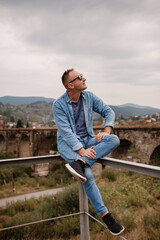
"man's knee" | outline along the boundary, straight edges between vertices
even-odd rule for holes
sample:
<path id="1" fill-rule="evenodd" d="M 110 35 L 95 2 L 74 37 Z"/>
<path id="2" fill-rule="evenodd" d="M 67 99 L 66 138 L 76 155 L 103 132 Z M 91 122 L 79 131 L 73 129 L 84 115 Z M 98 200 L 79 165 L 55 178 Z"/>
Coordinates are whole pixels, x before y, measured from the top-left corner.
<path id="1" fill-rule="evenodd" d="M 120 145 L 120 141 L 117 135 L 111 134 L 109 136 L 108 134 L 105 138 L 106 140 L 111 141 L 115 148 L 119 146 Z"/>
<path id="2" fill-rule="evenodd" d="M 115 147 L 118 147 L 120 145 L 120 141 L 118 137 L 119 136 L 112 134 L 114 135 L 110 135 L 112 136 Z"/>

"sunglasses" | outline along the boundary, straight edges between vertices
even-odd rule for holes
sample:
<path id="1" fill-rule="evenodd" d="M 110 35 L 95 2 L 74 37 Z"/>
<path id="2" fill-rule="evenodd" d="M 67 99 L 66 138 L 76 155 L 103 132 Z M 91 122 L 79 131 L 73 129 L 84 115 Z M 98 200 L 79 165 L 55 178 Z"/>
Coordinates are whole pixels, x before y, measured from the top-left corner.
<path id="1" fill-rule="evenodd" d="M 69 82 L 70 83 L 74 82 L 76 79 L 82 80 L 83 78 L 83 74 L 80 74 L 79 76 Z"/>

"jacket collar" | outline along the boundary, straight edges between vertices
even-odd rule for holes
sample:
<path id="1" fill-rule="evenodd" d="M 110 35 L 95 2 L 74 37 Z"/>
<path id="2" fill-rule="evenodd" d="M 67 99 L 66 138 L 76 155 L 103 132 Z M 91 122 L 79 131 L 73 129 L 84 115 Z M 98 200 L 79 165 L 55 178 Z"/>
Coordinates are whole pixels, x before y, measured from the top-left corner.
<path id="1" fill-rule="evenodd" d="M 66 101 L 66 102 L 71 104 L 72 102 L 68 95 L 68 94 L 67 90 L 64 95 L 64 97 Z M 85 93 L 86 92 L 82 91 L 82 96 L 85 100 Z"/>

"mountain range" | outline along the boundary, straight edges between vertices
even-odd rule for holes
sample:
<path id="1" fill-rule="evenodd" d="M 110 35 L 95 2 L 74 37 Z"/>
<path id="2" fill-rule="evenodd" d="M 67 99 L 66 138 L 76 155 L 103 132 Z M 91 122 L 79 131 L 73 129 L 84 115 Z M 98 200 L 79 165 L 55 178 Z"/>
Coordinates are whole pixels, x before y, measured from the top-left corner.
<path id="1" fill-rule="evenodd" d="M 137 116 L 150 115 L 157 114 L 155 113 L 160 112 L 160 109 L 159 108 L 155 108 L 146 106 L 142 106 L 134 104 L 129 104 L 131 103 L 117 106 L 110 106 L 114 111 L 116 115 L 116 117 L 124 116 L 122 117 L 127 118 L 128 118 L 132 116 Z"/>
<path id="2" fill-rule="evenodd" d="M 10 105 L 13 106 L 13 110 L 16 106 L 23 109 L 26 107 L 27 109 L 29 106 L 30 112 L 32 107 L 37 113 L 38 115 L 38 111 L 36 111 L 36 106 L 39 111 L 41 108 L 41 117 L 43 116 L 43 112 L 45 112 L 45 116 L 47 115 L 51 115 L 51 114 L 50 110 L 49 113 L 47 110 L 51 109 L 52 103 L 53 103 L 55 99 L 54 98 L 36 97 L 23 97 L 7 96 L 3 96 L 5 97 L 0 97 L 0 104 L 1 102 L 0 111 L 1 109 L 0 114 L 4 115 L 3 114 L 2 109 L 2 105 Z M 118 105 L 110 105 L 110 106 L 114 111 L 117 117 L 123 116 L 124 118 L 128 118 L 132 116 L 140 116 L 149 114 L 152 115 L 156 113 L 156 112 L 160 112 L 160 108 L 156 108 L 145 106 L 138 105 L 130 103 L 126 103 L 128 104 Z M 43 107 L 45 108 L 43 111 Z M 4 110 L 4 106 L 3 107 Z"/>
<path id="3" fill-rule="evenodd" d="M 8 96 L 3 96 L 5 97 L 0 97 L 0 102 L 4 104 L 17 105 L 29 104 L 37 102 L 45 102 L 49 103 L 54 101 L 55 99 L 52 98 L 38 97 L 33 96 L 29 97 L 24 97 Z"/>

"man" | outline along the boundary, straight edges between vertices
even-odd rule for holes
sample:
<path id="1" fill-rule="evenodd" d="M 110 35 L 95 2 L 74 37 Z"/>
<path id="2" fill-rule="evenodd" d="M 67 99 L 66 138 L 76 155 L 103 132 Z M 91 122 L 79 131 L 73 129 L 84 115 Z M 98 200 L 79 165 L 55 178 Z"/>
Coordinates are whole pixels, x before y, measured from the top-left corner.
<path id="1" fill-rule="evenodd" d="M 62 82 L 67 91 L 64 94 L 54 102 L 53 107 L 54 117 L 58 130 L 57 134 L 58 142 L 58 149 L 61 156 L 68 162 L 65 166 L 77 180 L 83 183 L 84 190 L 91 202 L 95 208 L 98 215 L 101 215 L 103 220 L 112 234 L 119 235 L 125 228 L 117 222 L 112 216 L 103 202 L 98 188 L 95 182 L 91 167 L 95 163 L 97 159 L 105 156 L 115 149 L 119 144 L 119 138 L 115 135 L 111 134 L 112 129 L 114 126 L 114 121 L 115 115 L 111 108 L 103 103 L 103 101 L 92 93 L 88 91 L 83 91 L 87 88 L 86 84 L 86 80 L 83 75 L 73 69 L 69 69 L 62 74 Z M 95 136 L 93 129 L 93 119 L 92 112 L 94 111 L 98 113 L 105 119 L 105 125 L 104 132 L 100 132 Z"/>

